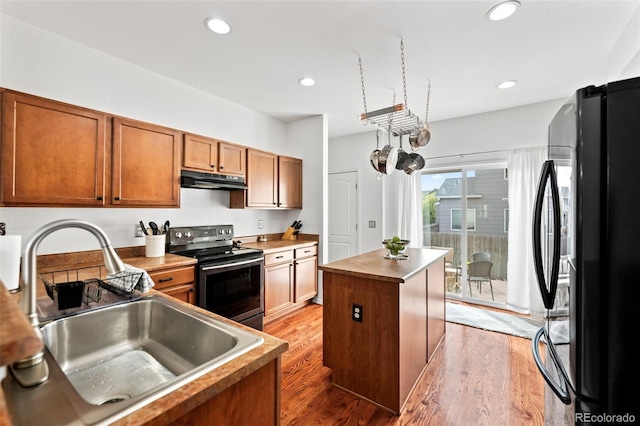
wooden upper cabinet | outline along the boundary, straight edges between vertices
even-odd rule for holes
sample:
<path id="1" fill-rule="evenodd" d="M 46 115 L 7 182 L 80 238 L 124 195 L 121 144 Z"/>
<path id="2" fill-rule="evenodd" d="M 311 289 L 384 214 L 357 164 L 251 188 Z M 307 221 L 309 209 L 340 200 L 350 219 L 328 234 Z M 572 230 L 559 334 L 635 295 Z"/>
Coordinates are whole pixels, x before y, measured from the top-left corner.
<path id="1" fill-rule="evenodd" d="M 278 156 L 278 207 L 285 208 L 302 208 L 302 160 L 284 156 Z"/>
<path id="2" fill-rule="evenodd" d="M 246 176 L 246 147 L 225 142 L 220 141 L 218 144 L 218 173 L 228 175 Z"/>
<path id="3" fill-rule="evenodd" d="M 183 161 L 182 168 L 193 169 L 200 171 L 205 171 L 211 173 L 215 173 L 217 169 L 217 141 L 211 139 L 190 134 L 185 134 L 184 138 Z"/>
<path id="4" fill-rule="evenodd" d="M 277 207 L 277 202 L 278 188 L 277 184 L 278 180 L 278 159 L 277 155 L 270 153 L 251 149 L 247 149 L 247 176 L 246 207 L 262 207 L 273 208 Z"/>
<path id="5" fill-rule="evenodd" d="M 302 208 L 302 160 L 290 157 L 282 156 L 248 148 L 247 153 L 247 178 L 246 182 L 248 189 L 244 191 L 231 191 L 230 200 L 230 208 L 256 208 L 285 209 Z"/>
<path id="6" fill-rule="evenodd" d="M 246 171 L 246 147 L 210 138 L 185 133 L 184 138 L 183 161 L 182 167 L 186 169 L 219 174 L 239 176 L 245 177 Z"/>
<path id="7" fill-rule="evenodd" d="M 130 120 L 125 118 L 115 117 L 113 121 L 113 154 L 112 203 L 117 205 L 135 206 L 179 207 L 180 154 L 181 140 L 179 131 L 147 123 Z"/>
<path id="8" fill-rule="evenodd" d="M 28 95 L 6 91 L 2 95 L 2 201 L 7 205 L 62 205 L 99 206 L 105 203 L 105 154 L 108 126 L 107 116 L 102 113 Z"/>

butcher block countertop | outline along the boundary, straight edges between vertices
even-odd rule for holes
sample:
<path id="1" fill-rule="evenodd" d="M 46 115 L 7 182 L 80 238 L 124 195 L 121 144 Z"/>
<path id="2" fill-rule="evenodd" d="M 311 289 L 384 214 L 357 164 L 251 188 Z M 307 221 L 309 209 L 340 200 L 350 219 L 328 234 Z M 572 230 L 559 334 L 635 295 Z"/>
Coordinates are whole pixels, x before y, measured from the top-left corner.
<path id="1" fill-rule="evenodd" d="M 409 258 L 401 260 L 394 260 L 383 258 L 387 251 L 383 248 L 370 252 L 318 266 L 319 270 L 353 276 L 363 278 L 368 278 L 383 281 L 398 283 L 403 283 L 415 274 L 425 269 L 434 262 L 440 259 L 448 253 L 448 250 L 413 248 L 406 248 L 405 254 Z"/>
<path id="2" fill-rule="evenodd" d="M 192 305 L 187 305 L 192 309 L 238 327 L 244 328 L 263 337 L 264 343 L 257 347 L 134 412 L 114 423 L 124 425 L 167 424 L 251 374 L 275 359 L 288 349 L 287 342 L 239 324 Z M 31 352 L 37 352 L 41 346 L 33 342 L 34 334 L 18 304 L 22 292 L 10 295 L 0 283 L 0 302 L 2 308 L 0 314 L 0 350 L 2 364 L 9 364 Z M 157 258 L 147 258 L 137 250 L 122 252 L 118 249 L 124 263 L 150 271 L 191 265 L 195 265 L 195 259 L 170 254 Z M 67 268 L 84 267 L 100 264 L 101 254 L 97 250 L 98 256 L 91 252 L 83 252 L 74 257 L 70 254 L 43 256 L 38 258 L 39 272 L 59 270 L 64 262 Z M 0 425 L 13 425 L 5 402 L 2 387 L 0 387 Z M 164 297 L 170 297 L 152 289 L 150 293 Z M 38 294 L 46 294 L 42 285 L 38 285 Z M 179 303 L 186 304 L 175 299 L 170 298 Z"/>

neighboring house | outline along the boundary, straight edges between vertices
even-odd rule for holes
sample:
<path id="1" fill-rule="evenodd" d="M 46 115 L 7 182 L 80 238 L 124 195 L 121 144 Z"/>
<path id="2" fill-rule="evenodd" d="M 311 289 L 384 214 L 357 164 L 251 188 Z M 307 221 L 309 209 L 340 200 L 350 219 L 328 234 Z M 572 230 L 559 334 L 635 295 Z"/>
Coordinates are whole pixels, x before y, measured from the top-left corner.
<path id="1" fill-rule="evenodd" d="M 467 177 L 467 219 L 468 231 L 480 235 L 506 236 L 508 229 L 508 181 L 503 169 L 481 170 L 475 172 L 475 177 Z M 436 222 L 439 232 L 444 233 L 459 232 L 461 228 L 461 220 L 462 216 L 461 205 L 462 186 L 460 178 L 447 178 L 436 192 Z"/>

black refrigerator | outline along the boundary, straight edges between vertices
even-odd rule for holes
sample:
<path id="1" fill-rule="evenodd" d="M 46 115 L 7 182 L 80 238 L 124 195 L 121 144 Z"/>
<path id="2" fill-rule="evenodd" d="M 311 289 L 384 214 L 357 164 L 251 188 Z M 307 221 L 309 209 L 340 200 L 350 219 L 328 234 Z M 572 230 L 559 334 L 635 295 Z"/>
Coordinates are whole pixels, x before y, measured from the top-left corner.
<path id="1" fill-rule="evenodd" d="M 531 343 L 534 359 L 547 384 L 545 391 L 545 411 L 558 404 L 565 407 L 564 414 L 546 412 L 546 424 L 640 424 L 640 366 L 640 211 L 640 77 L 577 90 L 562 106 L 549 125 L 548 158 L 542 169 L 535 205 L 533 229 L 534 261 L 541 296 L 548 314 L 546 321 Z M 560 295 L 560 289 L 566 294 L 566 302 Z"/>

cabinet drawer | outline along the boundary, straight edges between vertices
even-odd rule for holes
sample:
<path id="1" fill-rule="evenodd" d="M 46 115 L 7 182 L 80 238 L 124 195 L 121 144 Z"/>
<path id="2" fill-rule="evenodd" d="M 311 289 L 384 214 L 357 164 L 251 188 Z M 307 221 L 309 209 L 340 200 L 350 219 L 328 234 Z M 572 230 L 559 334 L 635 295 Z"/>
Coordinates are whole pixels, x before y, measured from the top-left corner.
<path id="1" fill-rule="evenodd" d="M 295 258 L 298 259 L 317 255 L 317 245 L 313 245 L 315 246 L 306 247 L 295 249 Z"/>
<path id="2" fill-rule="evenodd" d="M 183 284 L 193 283 L 195 280 L 195 275 L 194 266 L 189 266 L 191 267 L 180 268 L 157 272 L 149 274 L 155 284 L 154 288 L 156 290 Z"/>
<path id="3" fill-rule="evenodd" d="M 293 260 L 294 256 L 294 250 L 285 250 L 287 251 L 282 251 L 274 253 L 266 254 L 265 257 L 265 265 L 275 264 L 288 261 Z"/>

